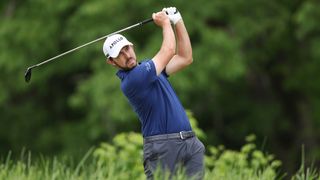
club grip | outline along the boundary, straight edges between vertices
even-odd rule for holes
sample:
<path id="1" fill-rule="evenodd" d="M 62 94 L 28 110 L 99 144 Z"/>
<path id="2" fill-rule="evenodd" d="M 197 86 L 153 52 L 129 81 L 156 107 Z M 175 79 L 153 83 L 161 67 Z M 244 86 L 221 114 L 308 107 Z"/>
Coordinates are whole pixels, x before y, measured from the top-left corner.
<path id="1" fill-rule="evenodd" d="M 141 25 L 143 25 L 147 23 L 152 22 L 154 20 L 151 18 L 149 19 L 147 19 L 141 22 Z"/>

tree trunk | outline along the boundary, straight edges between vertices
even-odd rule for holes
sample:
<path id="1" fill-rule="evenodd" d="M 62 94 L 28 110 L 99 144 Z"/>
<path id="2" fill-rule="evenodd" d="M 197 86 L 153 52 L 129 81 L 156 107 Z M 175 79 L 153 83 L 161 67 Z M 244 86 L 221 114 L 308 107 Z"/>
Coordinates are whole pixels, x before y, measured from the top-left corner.
<path id="1" fill-rule="evenodd" d="M 4 13 L 4 17 L 7 18 L 12 17 L 13 14 L 15 10 L 16 6 L 16 0 L 12 0 L 10 1 L 9 1 L 5 9 Z"/>

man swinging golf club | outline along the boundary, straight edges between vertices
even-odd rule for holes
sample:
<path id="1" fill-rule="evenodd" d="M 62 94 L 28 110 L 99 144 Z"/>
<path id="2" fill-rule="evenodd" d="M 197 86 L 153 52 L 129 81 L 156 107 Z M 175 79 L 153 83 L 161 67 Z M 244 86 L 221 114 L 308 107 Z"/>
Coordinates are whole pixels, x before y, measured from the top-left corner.
<path id="1" fill-rule="evenodd" d="M 173 173 L 179 165 L 182 165 L 188 176 L 195 176 L 202 180 L 204 167 L 203 160 L 205 148 L 195 135 L 191 127 L 185 111 L 167 78 L 171 75 L 183 69 L 192 63 L 192 49 L 188 33 L 180 14 L 175 7 L 165 8 L 161 12 L 153 13 L 152 17 L 155 24 L 161 28 L 163 37 L 161 48 L 152 59 L 148 59 L 138 64 L 132 43 L 128 41 L 125 37 L 119 34 L 113 35 L 107 38 L 103 46 L 103 52 L 107 58 L 106 62 L 119 69 L 117 75 L 121 81 L 121 88 L 124 94 L 137 114 L 142 125 L 142 132 L 144 139 L 143 149 L 144 155 L 144 165 L 145 173 L 148 179 L 152 179 L 154 173 L 158 166 Z M 173 29 L 170 22 L 175 26 L 176 32 L 176 37 Z"/>

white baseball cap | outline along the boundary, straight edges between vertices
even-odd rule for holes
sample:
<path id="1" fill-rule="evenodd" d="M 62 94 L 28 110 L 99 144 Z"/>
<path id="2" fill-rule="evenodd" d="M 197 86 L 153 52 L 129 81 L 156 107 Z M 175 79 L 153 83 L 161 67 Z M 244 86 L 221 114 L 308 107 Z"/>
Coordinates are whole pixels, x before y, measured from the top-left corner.
<path id="1" fill-rule="evenodd" d="M 119 34 L 115 34 L 107 38 L 104 43 L 103 47 L 103 51 L 106 57 L 109 58 L 109 57 L 116 58 L 119 54 L 119 53 L 124 46 L 129 45 L 133 45 L 132 43 L 128 41 L 125 37 Z"/>

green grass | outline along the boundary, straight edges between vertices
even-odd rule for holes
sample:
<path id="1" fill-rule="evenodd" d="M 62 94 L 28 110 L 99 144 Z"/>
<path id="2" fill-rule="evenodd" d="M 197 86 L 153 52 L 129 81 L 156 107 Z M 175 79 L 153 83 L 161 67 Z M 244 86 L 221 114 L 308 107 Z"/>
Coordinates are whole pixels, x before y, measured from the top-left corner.
<path id="1" fill-rule="evenodd" d="M 128 179 L 133 180 L 145 179 L 142 163 L 142 140 L 140 134 L 132 133 L 123 133 L 115 137 L 112 144 L 103 143 L 97 148 L 91 148 L 77 164 L 72 159 L 67 157 L 53 158 L 45 158 L 42 156 L 33 158 L 31 153 L 21 153 L 21 157 L 14 161 L 9 152 L 8 156 L 0 161 L 0 180 L 87 180 L 91 179 L 96 180 L 124 180 Z M 205 158 L 205 163 L 206 167 L 204 180 L 262 180 L 281 179 L 302 180 L 320 180 L 319 169 L 304 166 L 304 158 L 303 156 L 301 168 L 295 174 L 290 177 L 288 175 L 280 174 L 281 162 L 272 155 L 264 153 L 256 148 L 254 142 L 255 136 L 249 136 L 245 145 L 238 151 L 226 149 L 222 146 L 215 147 L 211 146 L 207 146 L 207 154 Z M 158 170 L 155 174 L 155 179 L 169 179 L 169 174 Z M 172 177 L 176 180 L 182 180 L 187 179 L 182 169 Z"/>
<path id="2" fill-rule="evenodd" d="M 34 163 L 29 155 L 25 160 L 12 161 L 8 158 L 0 164 L 0 179 L 3 180 L 75 180 L 102 179 L 111 180 L 134 179 L 145 179 L 143 171 L 135 172 L 128 167 L 122 166 L 124 162 L 115 161 L 112 163 L 106 164 L 102 164 L 92 158 L 90 150 L 83 160 L 75 166 L 67 160 L 59 160 L 56 158 L 43 160 L 38 160 Z M 206 169 L 205 178 L 203 179 L 210 180 L 214 179 L 233 180 L 235 179 L 240 180 L 261 180 L 280 179 L 280 176 L 275 174 L 272 170 L 267 168 L 263 169 L 242 169 L 236 166 L 232 167 L 230 166 L 223 170 L 219 169 Z M 290 179 L 295 180 L 313 180 L 320 179 L 319 173 L 309 168 L 301 169 Z M 157 170 L 155 179 L 168 179 L 169 175 Z M 186 178 L 182 170 L 175 175 L 173 179 L 182 180 Z"/>

